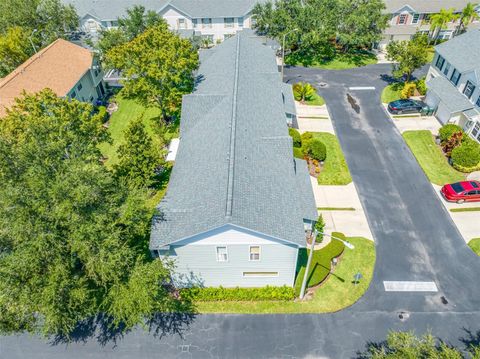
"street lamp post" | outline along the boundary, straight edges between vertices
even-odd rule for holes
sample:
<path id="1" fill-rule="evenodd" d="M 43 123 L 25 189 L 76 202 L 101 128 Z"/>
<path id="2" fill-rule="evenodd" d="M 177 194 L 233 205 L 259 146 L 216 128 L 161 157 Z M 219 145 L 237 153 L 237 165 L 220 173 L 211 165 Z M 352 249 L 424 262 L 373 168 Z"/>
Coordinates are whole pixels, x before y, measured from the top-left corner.
<path id="1" fill-rule="evenodd" d="M 322 232 L 320 232 L 315 229 L 313 235 L 309 256 L 307 261 L 307 265 L 305 271 L 304 277 L 302 283 L 300 294 L 300 299 L 303 299 L 305 295 L 306 288 L 308 276 L 314 249 L 316 236 L 319 234 L 325 235 L 338 240 L 342 242 L 346 247 L 350 249 L 354 249 L 355 248 L 353 244 L 349 242 Z"/>
<path id="2" fill-rule="evenodd" d="M 281 75 L 282 81 L 283 83 L 284 75 L 284 68 L 285 50 L 285 46 L 286 36 L 291 33 L 299 30 L 296 28 L 288 32 L 283 35 L 282 50 L 282 60 Z"/>
<path id="3" fill-rule="evenodd" d="M 35 32 L 37 32 L 37 29 L 34 29 L 28 38 L 35 53 L 37 53 L 36 47 L 34 45 L 33 40 L 32 42 L 32 37 Z"/>

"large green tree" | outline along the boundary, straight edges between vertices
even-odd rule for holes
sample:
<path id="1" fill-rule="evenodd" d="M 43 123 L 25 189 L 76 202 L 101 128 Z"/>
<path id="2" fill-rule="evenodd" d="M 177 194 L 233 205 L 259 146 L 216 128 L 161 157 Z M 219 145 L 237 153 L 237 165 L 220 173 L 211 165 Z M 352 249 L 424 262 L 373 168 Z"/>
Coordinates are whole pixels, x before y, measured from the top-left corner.
<path id="1" fill-rule="evenodd" d="M 430 24 L 431 38 L 434 39 L 434 43 L 437 43 L 440 34 L 442 29 L 445 29 L 448 23 L 458 19 L 459 15 L 454 12 L 456 11 L 452 8 L 447 10 L 445 9 L 441 9 L 440 12 L 432 15 L 430 20 Z"/>
<path id="2" fill-rule="evenodd" d="M 393 75 L 398 78 L 405 76 L 407 82 L 410 81 L 413 72 L 428 62 L 428 40 L 426 35 L 416 35 L 409 41 L 393 41 L 388 44 L 386 49 L 387 51 L 387 59 L 394 62 L 392 63 Z"/>
<path id="3" fill-rule="evenodd" d="M 22 63 L 30 57 L 33 52 L 33 48 L 28 39 L 30 34 L 21 27 L 16 26 L 8 29 L 4 35 L 0 35 L 0 78 L 5 76 L 11 72 Z"/>
<path id="4" fill-rule="evenodd" d="M 115 167 L 118 175 L 125 180 L 132 187 L 149 187 L 154 181 L 158 167 L 163 163 L 162 154 L 145 129 L 142 115 L 140 117 L 131 122 L 125 131 L 124 143 L 119 146 L 118 151 L 119 162 Z"/>
<path id="5" fill-rule="evenodd" d="M 150 258 L 145 237 L 150 225 L 151 210 L 146 206 L 144 190 L 130 190 L 102 164 L 98 145 L 109 138 L 98 115 L 92 115 L 92 105 L 58 98 L 50 89 L 39 93 L 21 98 L 0 123 L 0 255 L 0 330 L 7 333 L 23 330 L 48 334 L 69 334 L 78 322 L 102 312 L 116 325 L 125 324 L 127 328 L 151 318 L 157 311 L 177 310 L 178 303 L 162 284 L 169 279 L 169 266 Z"/>
<path id="6" fill-rule="evenodd" d="M 136 5 L 127 10 L 127 14 L 122 18 L 118 18 L 118 28 L 101 30 L 98 42 L 94 45 L 99 52 L 102 58 L 112 48 L 130 41 L 142 33 L 148 28 L 161 24 L 164 22 L 163 18 L 156 12 L 151 10 L 147 11 L 144 6 Z"/>
<path id="7" fill-rule="evenodd" d="M 169 30 L 165 22 L 150 28 L 127 43 L 113 48 L 106 55 L 106 61 L 111 67 L 120 70 L 126 79 L 123 82 L 122 95 L 138 100 L 147 106 L 156 106 L 161 110 L 162 118 L 166 120 L 177 113 L 180 108 L 182 96 L 192 91 L 194 83 L 194 72 L 198 67 L 198 53 L 194 50 L 190 41 L 181 38 L 176 34 Z"/>

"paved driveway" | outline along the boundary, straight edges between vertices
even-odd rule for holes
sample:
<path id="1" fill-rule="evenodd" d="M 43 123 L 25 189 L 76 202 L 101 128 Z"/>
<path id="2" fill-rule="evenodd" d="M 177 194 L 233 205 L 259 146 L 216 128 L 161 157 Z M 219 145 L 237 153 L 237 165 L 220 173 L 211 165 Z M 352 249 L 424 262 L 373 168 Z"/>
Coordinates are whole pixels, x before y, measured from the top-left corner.
<path id="1" fill-rule="evenodd" d="M 352 307 L 339 313 L 323 315 L 205 315 L 197 317 L 190 323 L 161 321 L 160 326 L 174 335 L 136 330 L 121 337 L 103 342 L 101 337 L 88 337 L 68 345 L 59 343 L 55 345 L 26 335 L 20 336 L 0 337 L 0 358 L 267 358 L 351 358 L 369 342 L 381 341 L 389 330 L 415 330 L 420 333 L 428 330 L 453 344 L 479 341 L 480 336 L 476 331 L 480 326 L 480 285 L 477 277 L 480 273 L 480 260 L 468 249 L 417 163 L 404 143 L 398 131 L 382 110 L 379 100 L 380 88 L 385 85 L 379 76 L 390 72 L 390 65 L 386 64 L 341 72 L 310 69 L 286 69 L 287 78 L 317 83 L 324 80 L 331 86 L 320 91 L 329 105 L 330 113 L 377 244 L 377 262 L 373 282 L 365 297 Z M 432 294 L 384 292 L 383 280 L 416 280 L 435 281 L 441 292 Z M 349 107 L 346 96 L 348 86 L 376 86 L 376 91 L 351 91 L 360 107 L 359 114 Z M 411 311 L 410 317 L 404 321 L 399 319 L 398 311 Z M 441 295 L 447 296 L 448 304 L 441 304 Z"/>

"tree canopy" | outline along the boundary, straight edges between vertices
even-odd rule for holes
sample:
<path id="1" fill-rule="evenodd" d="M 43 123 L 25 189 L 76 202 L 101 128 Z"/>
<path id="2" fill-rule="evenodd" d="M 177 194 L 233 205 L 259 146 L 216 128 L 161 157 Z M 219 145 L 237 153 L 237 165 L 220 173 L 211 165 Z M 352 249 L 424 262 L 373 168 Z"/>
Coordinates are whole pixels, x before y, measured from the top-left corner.
<path id="1" fill-rule="evenodd" d="M 388 44 L 386 49 L 387 51 L 387 58 L 392 61 L 396 61 L 392 63 L 393 71 L 393 75 L 398 78 L 406 76 L 406 82 L 410 81 L 411 76 L 414 71 L 424 65 L 428 62 L 428 39 L 426 35 L 416 35 L 409 41 L 393 41 Z"/>
<path id="2" fill-rule="evenodd" d="M 46 46 L 58 38 L 66 38 L 69 32 L 76 29 L 78 25 L 78 17 L 74 8 L 70 5 L 65 5 L 59 0 L 2 0 L 0 3 L 0 78 L 6 75 L 35 53 L 34 47 L 38 50 Z"/>
<path id="3" fill-rule="evenodd" d="M 383 12 L 385 6 L 382 0 L 277 0 L 273 2 L 259 3 L 254 7 L 253 13 L 255 17 L 257 31 L 277 40 L 282 44 L 285 35 L 285 47 L 292 51 L 307 54 L 319 54 L 326 58 L 333 56 L 336 45 L 345 52 L 369 47 L 381 39 L 382 31 L 387 27 L 387 17 Z"/>
<path id="4" fill-rule="evenodd" d="M 167 24 L 163 22 L 150 28 L 127 43 L 115 47 L 106 54 L 106 61 L 111 67 L 121 71 L 126 80 L 123 81 L 122 95 L 138 100 L 147 106 L 155 106 L 160 108 L 164 121 L 179 112 L 182 96 L 192 91 L 194 83 L 194 72 L 198 67 L 198 53 L 194 50 L 190 41 L 182 38 L 168 29 Z"/>
<path id="5" fill-rule="evenodd" d="M 124 325 L 128 328 L 151 317 L 158 311 L 176 310 L 179 304 L 162 284 L 169 281 L 170 265 L 151 258 L 147 247 L 151 210 L 146 206 L 146 190 L 129 188 L 102 164 L 98 144 L 109 139 L 98 115 L 93 115 L 92 106 L 75 100 L 60 99 L 49 89 L 36 94 L 24 95 L 0 122 L 0 250 L 0 330 L 7 333 L 22 330 L 47 334 L 69 334 L 79 322 L 100 312 L 109 317 L 114 326 Z"/>

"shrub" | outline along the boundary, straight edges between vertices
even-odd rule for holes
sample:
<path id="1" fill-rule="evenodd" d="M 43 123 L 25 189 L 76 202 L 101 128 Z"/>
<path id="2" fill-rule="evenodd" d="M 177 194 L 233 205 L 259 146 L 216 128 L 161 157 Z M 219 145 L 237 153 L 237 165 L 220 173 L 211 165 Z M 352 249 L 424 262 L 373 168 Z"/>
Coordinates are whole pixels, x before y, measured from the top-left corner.
<path id="1" fill-rule="evenodd" d="M 330 272 L 332 259 L 339 257 L 343 253 L 345 246 L 342 242 L 336 239 L 332 239 L 330 243 L 322 249 L 314 251 L 309 271 L 307 287 L 312 287 L 321 283 L 326 279 Z M 305 249 L 301 249 L 299 252 L 299 261 L 303 265 L 298 273 L 295 285 L 296 294 L 298 295 L 300 291 L 306 268 L 306 264 L 309 251 Z M 331 235 L 342 239 L 346 238 L 340 233 L 335 232 Z"/>
<path id="2" fill-rule="evenodd" d="M 102 120 L 102 123 L 106 122 L 108 119 L 108 115 L 107 110 L 105 106 L 98 106 L 97 109 L 98 114 Z"/>
<path id="3" fill-rule="evenodd" d="M 306 101 L 312 99 L 312 98 L 316 92 L 315 88 L 310 84 L 305 82 L 299 82 L 293 85 L 293 92 L 295 100 L 300 101 Z"/>
<path id="4" fill-rule="evenodd" d="M 264 301 L 273 300 L 284 301 L 293 300 L 295 297 L 295 292 L 294 288 L 286 286 L 279 287 L 269 286 L 258 288 L 242 288 L 238 287 L 232 288 L 226 288 L 219 286 L 221 287 L 209 287 L 201 288 L 197 287 L 181 289 L 180 292 L 182 298 L 197 301 Z"/>
<path id="5" fill-rule="evenodd" d="M 310 132 L 303 132 L 305 133 L 301 134 L 301 138 L 302 142 L 304 145 L 313 138 L 313 134 Z"/>
<path id="6" fill-rule="evenodd" d="M 465 143 L 459 146 L 452 150 L 451 155 L 452 160 L 454 165 L 458 168 L 468 169 L 477 167 L 480 163 L 480 145 L 476 143 L 470 142 L 469 143 Z"/>
<path id="7" fill-rule="evenodd" d="M 327 155 L 326 148 L 326 147 L 324 143 L 317 139 L 311 139 L 307 144 L 306 150 L 309 155 L 314 159 L 318 160 L 319 161 L 323 161 L 325 160 Z"/>
<path id="8" fill-rule="evenodd" d="M 449 137 L 447 141 L 443 143 L 442 148 L 443 146 L 443 150 L 447 157 L 450 157 L 453 150 L 462 144 L 463 132 L 455 132 Z"/>
<path id="9" fill-rule="evenodd" d="M 424 77 L 416 81 L 416 88 L 420 95 L 426 95 L 427 89 L 425 79 Z"/>
<path id="10" fill-rule="evenodd" d="M 323 240 L 324 235 L 323 234 L 325 226 L 325 223 L 322 214 L 320 214 L 315 225 L 315 230 L 319 232 L 316 237 L 315 240 L 316 243 L 321 243 Z"/>
<path id="11" fill-rule="evenodd" d="M 289 128 L 289 134 L 292 138 L 293 142 L 293 146 L 298 148 L 302 146 L 302 141 L 300 133 L 295 129 L 293 128 Z"/>
<path id="12" fill-rule="evenodd" d="M 403 99 L 406 99 L 414 95 L 416 87 L 416 84 L 412 82 L 406 82 L 404 85 L 403 89 L 402 89 L 400 97 Z"/>
<path id="13" fill-rule="evenodd" d="M 455 124 L 447 124 L 443 126 L 442 126 L 439 131 L 439 136 L 442 143 L 446 141 L 455 133 L 459 132 L 463 132 L 462 128 L 459 126 Z"/>

